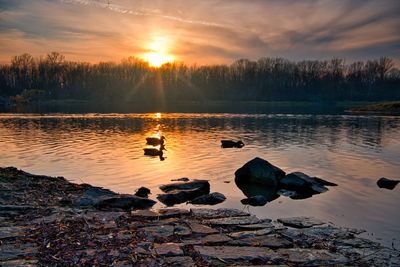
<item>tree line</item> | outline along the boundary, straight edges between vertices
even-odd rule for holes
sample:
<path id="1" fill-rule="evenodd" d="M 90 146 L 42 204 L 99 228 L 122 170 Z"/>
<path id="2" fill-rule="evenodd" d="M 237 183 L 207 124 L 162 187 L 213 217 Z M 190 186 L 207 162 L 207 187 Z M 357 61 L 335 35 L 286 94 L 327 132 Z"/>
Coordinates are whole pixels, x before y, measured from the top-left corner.
<path id="1" fill-rule="evenodd" d="M 256 61 L 245 59 L 238 60 L 229 65 L 188 65 L 176 62 L 165 64 L 159 68 L 155 68 L 139 58 L 131 57 L 124 59 L 119 63 L 111 62 L 102 62 L 95 64 L 67 61 L 63 55 L 53 51 L 44 57 L 35 58 L 29 54 L 14 56 L 9 64 L 0 65 L 0 97 L 10 97 L 14 100 L 27 101 L 58 99 L 68 99 L 106 101 L 124 101 L 131 102 L 152 101 L 156 102 L 163 101 L 171 102 L 178 101 L 206 101 L 210 100 L 221 101 L 361 101 L 400 100 L 400 70 L 396 68 L 393 60 L 384 56 L 379 59 L 346 63 L 344 59 L 291 61 L 283 58 L 261 58 Z"/>

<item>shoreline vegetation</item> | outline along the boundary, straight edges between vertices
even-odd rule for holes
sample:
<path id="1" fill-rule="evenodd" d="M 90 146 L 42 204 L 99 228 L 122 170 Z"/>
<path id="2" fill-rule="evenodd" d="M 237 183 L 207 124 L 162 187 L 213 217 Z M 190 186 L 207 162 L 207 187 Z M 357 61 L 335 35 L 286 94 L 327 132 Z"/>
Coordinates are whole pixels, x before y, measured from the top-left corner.
<path id="1" fill-rule="evenodd" d="M 24 54 L 13 57 L 9 64 L 0 65 L 0 101 L 12 105 L 31 103 L 59 101 L 57 103 L 69 102 L 71 98 L 75 101 L 86 101 L 92 103 L 109 103 L 110 108 L 117 107 L 119 103 L 134 103 L 137 108 L 149 108 L 160 109 L 180 103 L 217 103 L 233 102 L 264 103 L 287 102 L 300 103 L 304 102 L 325 105 L 333 103 L 361 101 L 366 102 L 400 101 L 400 70 L 396 68 L 393 60 L 387 57 L 359 62 L 346 63 L 345 59 L 291 61 L 283 58 L 261 58 L 257 60 L 240 59 L 228 65 L 187 65 L 182 62 L 167 63 L 157 68 L 149 66 L 147 62 L 135 57 L 124 58 L 120 63 L 110 62 L 102 62 L 95 64 L 67 61 L 63 55 L 53 51 L 44 57 L 35 58 L 29 54 Z"/>
<path id="2" fill-rule="evenodd" d="M 246 212 L 232 209 L 184 208 L 164 208 L 157 210 L 122 210 L 111 206 L 101 208 L 97 205 L 76 205 L 87 201 L 86 196 L 97 197 L 102 196 L 125 197 L 109 190 L 85 184 L 74 184 L 64 178 L 30 174 L 12 167 L 0 168 L 0 239 L 1 243 L 0 258 L 0 265 L 5 266 L 37 265 L 42 266 L 82 265 L 145 266 L 211 266 L 258 265 L 319 266 L 323 265 L 358 266 L 400 266 L 400 251 L 357 236 L 363 231 L 344 228 L 313 218 L 283 218 L 276 221 L 258 218 Z"/>

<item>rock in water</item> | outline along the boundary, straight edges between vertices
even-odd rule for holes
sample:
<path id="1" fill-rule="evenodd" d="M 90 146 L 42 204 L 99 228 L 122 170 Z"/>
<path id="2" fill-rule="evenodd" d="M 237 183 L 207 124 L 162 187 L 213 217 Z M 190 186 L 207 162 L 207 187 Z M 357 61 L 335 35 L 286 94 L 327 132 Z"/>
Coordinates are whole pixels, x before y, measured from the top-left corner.
<path id="1" fill-rule="evenodd" d="M 200 189 L 206 191 L 208 190 L 208 193 L 204 193 L 207 194 L 209 193 L 210 187 L 210 185 L 208 181 L 206 180 L 192 180 L 194 181 L 178 183 L 174 183 L 163 185 L 159 187 L 163 192 L 168 193 L 175 190 L 185 190 Z"/>
<path id="2" fill-rule="evenodd" d="M 245 144 L 241 141 L 225 140 L 221 140 L 221 147 L 224 148 L 242 148 Z"/>
<path id="3" fill-rule="evenodd" d="M 377 184 L 379 188 L 383 188 L 391 190 L 393 190 L 397 185 L 400 181 L 398 180 L 392 180 L 387 178 L 381 177 L 377 182 Z"/>
<path id="4" fill-rule="evenodd" d="M 235 173 L 235 183 L 240 184 L 253 183 L 276 187 L 278 184 L 280 179 L 284 178 L 285 172 L 279 168 L 273 165 L 267 161 L 260 158 L 256 157 L 237 170 Z"/>
<path id="5" fill-rule="evenodd" d="M 294 191 L 300 195 L 310 196 L 316 194 L 322 193 L 328 191 L 328 188 L 325 186 L 336 186 L 336 184 L 326 181 L 320 178 L 315 177 L 311 177 L 303 173 L 299 172 L 294 172 L 287 175 L 282 179 L 281 179 L 279 183 L 279 187 L 287 190 Z"/>
<path id="6" fill-rule="evenodd" d="M 148 209 L 152 207 L 152 206 L 156 204 L 156 202 L 150 199 L 138 197 L 136 196 L 122 196 L 118 197 L 106 198 L 99 201 L 94 205 L 95 207 L 102 210 L 113 209 L 133 210 L 136 209 Z"/>
<path id="7" fill-rule="evenodd" d="M 182 178 L 175 179 L 171 179 L 171 181 L 175 181 L 188 182 L 190 179 L 186 177 L 182 177 Z"/>
<path id="8" fill-rule="evenodd" d="M 226 198 L 223 194 L 216 192 L 209 194 L 198 197 L 188 202 L 191 204 L 200 205 L 215 205 L 221 203 L 226 200 Z"/>
<path id="9" fill-rule="evenodd" d="M 256 206 L 263 206 L 268 202 L 266 197 L 262 195 L 257 195 L 255 196 L 254 196 L 247 198 L 241 200 L 241 203 L 245 205 Z"/>
<path id="10" fill-rule="evenodd" d="M 140 197 L 144 198 L 148 198 L 148 195 L 152 193 L 151 192 L 150 189 L 149 189 L 145 187 L 140 187 L 136 192 L 134 195 Z"/>
<path id="11" fill-rule="evenodd" d="M 157 199 L 167 206 L 171 206 L 189 201 L 201 196 L 209 194 L 209 188 L 205 187 L 207 188 L 197 188 L 189 190 L 179 190 L 169 191 L 168 193 L 159 195 L 158 194 Z"/>

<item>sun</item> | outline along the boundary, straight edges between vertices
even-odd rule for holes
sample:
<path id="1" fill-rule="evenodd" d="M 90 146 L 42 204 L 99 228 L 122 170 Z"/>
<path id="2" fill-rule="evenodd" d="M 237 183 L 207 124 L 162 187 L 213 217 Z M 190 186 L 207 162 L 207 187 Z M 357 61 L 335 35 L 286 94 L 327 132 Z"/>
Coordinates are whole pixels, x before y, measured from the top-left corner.
<path id="1" fill-rule="evenodd" d="M 175 58 L 174 57 L 173 55 L 169 54 L 168 49 L 169 51 L 170 41 L 165 37 L 156 37 L 149 43 L 147 48 L 149 52 L 143 55 L 143 59 L 148 62 L 150 66 L 155 67 L 159 67 L 166 63 L 173 62 Z"/>

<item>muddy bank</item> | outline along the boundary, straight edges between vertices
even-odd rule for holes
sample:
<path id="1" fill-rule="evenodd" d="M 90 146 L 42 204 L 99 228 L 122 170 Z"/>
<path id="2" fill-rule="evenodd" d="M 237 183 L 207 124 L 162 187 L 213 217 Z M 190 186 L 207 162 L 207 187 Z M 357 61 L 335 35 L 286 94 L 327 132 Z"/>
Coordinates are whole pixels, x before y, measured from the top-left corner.
<path id="1" fill-rule="evenodd" d="M 0 266 L 41 265 L 51 266 L 70 265 L 154 266 L 212 266 L 253 265 L 314 266 L 329 265 L 368 266 L 400 266 L 399 252 L 393 249 L 384 247 L 377 243 L 357 236 L 361 230 L 341 228 L 314 218 L 283 218 L 276 221 L 258 218 L 242 211 L 230 209 L 194 209 L 188 210 L 171 208 L 158 210 L 138 210 L 128 211 L 123 207 L 90 205 L 93 195 L 103 194 L 110 198 L 132 199 L 130 195 L 121 195 L 85 184 L 74 184 L 61 177 L 36 176 L 13 168 L 0 168 Z"/>

